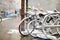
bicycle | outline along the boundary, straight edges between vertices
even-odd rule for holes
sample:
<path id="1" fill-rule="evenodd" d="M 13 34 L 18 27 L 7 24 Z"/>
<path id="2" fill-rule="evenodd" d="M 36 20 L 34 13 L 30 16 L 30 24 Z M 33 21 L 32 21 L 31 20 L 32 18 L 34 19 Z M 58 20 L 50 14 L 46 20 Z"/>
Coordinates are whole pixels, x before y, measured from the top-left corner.
<path id="1" fill-rule="evenodd" d="M 46 21 L 47 20 L 46 18 L 49 16 L 53 16 L 54 15 L 55 18 L 59 18 L 56 16 L 56 14 L 59 14 L 60 15 L 59 13 L 52 13 L 52 14 L 49 14 L 44 17 L 44 19 L 41 24 L 44 24 L 40 26 L 45 26 L 45 27 L 40 27 L 40 29 L 42 29 L 43 30 L 43 34 L 48 38 L 46 35 L 46 29 L 45 28 L 55 28 L 55 27 L 52 27 L 52 26 L 57 26 L 57 25 L 51 25 L 51 23 L 49 25 L 46 25 L 46 22 L 49 23 L 52 20 L 53 22 L 55 19 L 53 20 L 53 18 L 50 17 L 48 21 Z M 30 26 L 31 23 L 33 23 L 34 21 L 38 21 L 36 19 L 31 21 L 30 23 L 28 24 L 28 27 Z M 34 29 L 37 29 L 36 27 L 33 28 L 33 31 Z M 50 31 L 49 33 L 51 33 Z M 48 27 L 51 26 L 51 27 Z M 29 28 L 26 28 L 29 29 Z M 54 14 L 55 14 L 55 15 Z M 45 22 L 45 23 L 44 23 Z M 45 25 L 46 25 L 46 26 Z M 59 25 L 60 26 L 60 25 Z M 39 28 L 38 28 L 39 29 Z M 56 31 L 57 32 L 57 31 Z M 33 36 L 33 35 L 32 36 Z"/>
<path id="2" fill-rule="evenodd" d="M 28 31 L 26 33 L 28 34 L 23 34 L 21 29 L 21 25 L 24 21 L 25 23 L 25 28 L 24 29 L 28 28 L 27 27 L 27 24 L 34 19 L 35 19 L 35 15 L 36 17 L 35 12 L 33 15 L 33 11 L 31 14 L 27 14 L 31 16 L 26 17 L 20 21 L 19 30 L 20 34 L 23 36 L 25 36 L 31 34 L 33 30 L 30 31 L 30 33 L 27 29 L 26 31 Z M 34 23 L 30 24 L 32 25 L 36 24 Z M 36 11 L 38 10 L 33 10 Z M 24 31 L 23 30 L 23 32 L 24 32 Z"/>

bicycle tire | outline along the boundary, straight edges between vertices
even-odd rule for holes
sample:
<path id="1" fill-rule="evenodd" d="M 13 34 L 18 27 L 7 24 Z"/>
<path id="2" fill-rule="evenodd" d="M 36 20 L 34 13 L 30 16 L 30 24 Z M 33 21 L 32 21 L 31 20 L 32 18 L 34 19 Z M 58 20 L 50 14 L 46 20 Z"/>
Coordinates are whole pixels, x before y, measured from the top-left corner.
<path id="1" fill-rule="evenodd" d="M 20 26 L 22 23 L 23 22 L 27 19 L 31 17 L 30 15 L 29 17 L 27 17 L 21 20 L 19 27 L 19 33 L 23 36 L 27 36 L 31 33 L 26 34 L 26 35 L 21 32 L 21 26 Z M 27 29 L 27 31 L 28 31 L 28 30 Z"/>
<path id="2" fill-rule="evenodd" d="M 32 30 L 30 34 L 30 35 L 35 38 L 38 37 L 32 34 L 33 33 L 35 29 L 37 29 L 35 25 L 34 25 Z M 31 23 L 36 22 L 34 21 L 39 21 L 35 19 L 33 20 L 28 23 L 28 27 L 29 27 Z M 27 27 L 27 31 L 28 29 Z"/>
<path id="3" fill-rule="evenodd" d="M 51 15 L 58 14 L 60 15 L 60 13 L 53 13 L 46 15 L 44 18 L 42 23 L 43 23 L 44 26 L 44 22 L 45 22 L 47 17 Z M 45 35 L 46 35 L 47 35 L 46 30 L 45 32 L 44 28 L 42 28 L 43 31 Z M 47 37 L 48 36 L 46 36 L 46 37 Z"/>

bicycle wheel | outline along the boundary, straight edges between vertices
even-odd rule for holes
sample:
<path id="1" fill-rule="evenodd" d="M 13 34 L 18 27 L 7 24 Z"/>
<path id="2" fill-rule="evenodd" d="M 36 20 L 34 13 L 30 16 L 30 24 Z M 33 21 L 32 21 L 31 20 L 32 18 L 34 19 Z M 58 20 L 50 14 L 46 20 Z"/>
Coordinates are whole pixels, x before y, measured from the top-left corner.
<path id="1" fill-rule="evenodd" d="M 54 23 L 59 17 L 60 16 L 60 13 L 51 13 L 51 14 L 49 14 L 45 16 L 43 21 L 43 25 L 54 25 Z M 48 38 L 47 36 L 47 33 L 48 35 L 52 35 L 53 34 L 53 35 L 59 33 L 57 32 L 57 28 L 51 28 L 50 26 L 49 28 L 44 28 L 43 26 L 42 29 L 44 33 L 46 36 Z M 53 27 L 53 26 L 52 26 Z"/>
<path id="2" fill-rule="evenodd" d="M 27 17 L 21 20 L 19 27 L 19 31 L 22 36 L 26 36 L 29 35 L 29 31 L 26 29 L 28 24 L 32 19 L 30 19 L 30 20 L 28 19 L 32 17 L 31 16 Z M 24 31 L 22 31 L 22 28 L 23 24 L 21 23 L 25 22 L 24 25 Z"/>
<path id="3" fill-rule="evenodd" d="M 33 20 L 29 22 L 27 26 L 28 26 L 27 28 L 28 32 L 29 30 L 30 36 L 31 34 L 34 30 L 35 24 L 36 23 L 32 21 L 36 21 L 34 20 Z"/>
<path id="4" fill-rule="evenodd" d="M 41 32 L 41 27 L 42 23 L 38 21 L 41 21 L 36 19 L 35 19 L 31 21 L 28 23 L 28 25 L 27 30 L 31 30 L 28 32 L 32 32 L 29 34 L 34 37 L 39 37 L 37 35 L 41 33 L 42 31 Z M 40 25 L 39 26 L 39 24 L 40 24 Z"/>

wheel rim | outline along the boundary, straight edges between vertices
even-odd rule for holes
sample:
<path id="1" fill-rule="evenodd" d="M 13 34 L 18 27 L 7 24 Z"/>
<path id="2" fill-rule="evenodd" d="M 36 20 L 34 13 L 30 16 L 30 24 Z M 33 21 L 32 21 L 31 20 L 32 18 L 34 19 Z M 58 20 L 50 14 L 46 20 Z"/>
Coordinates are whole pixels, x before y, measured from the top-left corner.
<path id="1" fill-rule="evenodd" d="M 29 35 L 29 34 L 28 30 L 27 30 L 25 28 L 26 28 L 28 27 L 26 25 L 25 27 L 24 30 L 25 29 L 24 31 L 21 30 L 21 24 L 25 21 L 31 17 L 30 15 L 29 17 L 27 17 L 22 20 L 21 21 L 19 27 L 19 31 L 22 36 L 24 36 Z M 29 23 L 24 23 L 27 24 Z M 25 33 L 26 33 L 26 34 L 25 35 Z"/>

